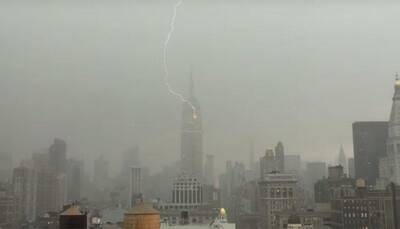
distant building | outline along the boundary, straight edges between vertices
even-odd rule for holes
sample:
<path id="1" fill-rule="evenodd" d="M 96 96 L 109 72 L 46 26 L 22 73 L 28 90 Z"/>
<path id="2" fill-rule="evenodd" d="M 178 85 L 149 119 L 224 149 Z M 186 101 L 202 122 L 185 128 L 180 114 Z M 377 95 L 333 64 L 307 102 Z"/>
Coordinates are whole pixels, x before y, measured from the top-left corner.
<path id="1" fill-rule="evenodd" d="M 309 162 L 306 164 L 305 179 L 305 189 L 309 192 L 310 196 L 311 199 L 314 200 L 314 186 L 317 181 L 327 177 L 327 170 L 326 163 L 324 162 Z"/>
<path id="2" fill-rule="evenodd" d="M 239 208 L 238 203 L 239 205 L 240 192 L 239 192 L 242 185 L 245 184 L 245 167 L 243 163 L 236 162 L 234 163 L 231 161 L 227 161 L 226 166 L 226 170 L 224 174 L 220 175 L 219 180 L 219 184 L 221 196 L 221 206 L 226 209 L 229 214 L 227 215 L 229 222 L 236 222 L 238 215 Z"/>
<path id="3" fill-rule="evenodd" d="M 84 175 L 83 174 L 83 162 L 73 159 L 69 159 L 67 163 L 67 198 L 68 202 L 80 201 L 81 197 L 82 187 L 83 183 L 82 180 Z"/>
<path id="4" fill-rule="evenodd" d="M 215 175 L 214 155 L 207 155 L 206 157 L 204 173 L 205 184 L 209 186 L 215 187 Z"/>
<path id="5" fill-rule="evenodd" d="M 36 195 L 36 217 L 40 217 L 47 212 L 52 210 L 51 206 L 51 202 L 52 198 L 51 198 L 54 188 L 52 184 L 54 176 L 49 167 L 48 162 L 49 157 L 48 153 L 33 153 L 32 156 L 33 164 L 33 168 L 37 174 Z"/>
<path id="6" fill-rule="evenodd" d="M 18 213 L 18 222 L 34 221 L 36 217 L 36 193 L 37 177 L 35 172 L 33 169 L 23 166 L 19 166 L 13 170 L 13 177 L 12 181 L 13 185 L 13 193 L 15 197 L 17 202 L 16 206 Z"/>
<path id="7" fill-rule="evenodd" d="M 365 179 L 368 185 L 375 185 L 376 180 L 379 176 L 379 160 L 386 155 L 386 142 L 388 135 L 388 122 L 356 122 L 352 124 L 353 134 L 354 159 L 355 163 L 355 178 L 360 178 Z"/>
<path id="8" fill-rule="evenodd" d="M 68 193 L 67 186 L 67 178 L 66 174 L 61 174 L 54 177 L 53 177 L 51 185 L 53 186 L 52 191 L 53 191 L 50 196 L 51 200 L 51 211 L 55 211 L 57 212 L 63 209 L 64 205 L 67 204 L 67 191 Z"/>
<path id="9" fill-rule="evenodd" d="M 0 182 L 5 182 L 11 179 L 12 169 L 13 162 L 12 161 L 12 154 L 10 153 L 0 152 Z"/>
<path id="10" fill-rule="evenodd" d="M 341 146 L 339 151 L 338 160 L 338 165 L 341 165 L 343 168 L 345 172 L 346 174 L 348 170 L 347 167 L 347 159 L 344 151 L 343 146 Z"/>
<path id="11" fill-rule="evenodd" d="M 0 228 L 16 228 L 17 218 L 18 217 L 17 202 L 16 198 L 12 194 L 5 184 L 0 184 Z"/>
<path id="12" fill-rule="evenodd" d="M 285 155 L 284 151 L 284 147 L 282 143 L 283 142 L 279 142 L 275 148 L 275 153 L 273 149 L 268 149 L 265 151 L 265 155 L 261 158 L 260 159 L 260 177 L 262 178 L 267 174 L 271 173 L 272 172 L 278 172 L 283 173 L 287 167 L 286 166 L 285 168 L 287 155 Z"/>
<path id="13" fill-rule="evenodd" d="M 139 167 L 141 166 L 140 157 L 140 150 L 138 146 L 135 146 L 130 149 L 124 152 L 123 155 L 122 159 L 121 176 L 128 178 L 130 175 L 131 170 L 129 169 L 132 167 Z M 103 165 L 105 165 L 104 161 L 103 156 L 101 156 L 98 161 L 99 163 L 103 163 Z M 108 167 L 108 163 L 106 166 Z"/>
<path id="14" fill-rule="evenodd" d="M 386 149 L 386 156 L 381 158 L 380 159 L 379 171 L 380 179 L 380 187 L 385 186 L 392 182 L 400 185 L 400 80 L 396 79 L 394 96 L 393 97 L 393 101 L 392 108 L 388 125 L 388 135 Z"/>
<path id="15" fill-rule="evenodd" d="M 302 171 L 302 163 L 301 156 L 299 155 L 285 155 L 285 173 L 290 173 L 300 175 Z"/>
<path id="16" fill-rule="evenodd" d="M 314 190 L 315 202 L 318 203 L 328 203 L 334 198 L 334 194 L 336 190 L 340 189 L 343 186 L 354 186 L 355 181 L 353 178 L 349 178 L 344 174 L 343 167 L 340 165 L 336 166 L 332 166 L 328 168 L 328 177 L 320 180 L 316 182 L 314 186 Z"/>
<path id="17" fill-rule="evenodd" d="M 299 209 L 303 207 L 304 199 L 303 195 L 297 184 L 298 180 L 296 175 L 292 174 L 270 173 L 265 176 L 258 182 L 259 188 L 259 200 L 261 216 L 265 220 L 264 224 L 264 228 L 275 228 L 279 222 L 277 221 L 276 212 L 280 212 L 286 210 L 295 209 Z"/>
<path id="18" fill-rule="evenodd" d="M 59 212 L 67 202 L 68 188 L 66 150 L 66 143 L 60 139 L 55 139 L 53 144 L 50 146 L 48 150 L 42 153 L 32 153 L 32 161 L 33 169 L 37 175 L 36 182 L 36 217 L 40 217 L 49 212 Z"/>
<path id="19" fill-rule="evenodd" d="M 249 168 L 248 166 L 249 170 L 250 170 L 254 172 L 256 171 L 255 164 L 256 163 L 255 160 L 255 156 L 254 141 L 255 140 L 251 139 L 249 145 Z"/>
<path id="20" fill-rule="evenodd" d="M 199 178 L 203 178 L 203 146 L 202 123 L 202 117 L 200 105 L 198 101 L 195 96 L 193 79 L 191 76 L 190 80 L 189 91 L 189 97 L 187 98 L 190 103 L 183 103 L 182 117 L 181 132 L 181 167 L 184 172 L 189 175 L 198 177 Z M 194 108 L 191 106 L 193 104 Z"/>
<path id="21" fill-rule="evenodd" d="M 56 138 L 55 140 L 54 138 L 54 143 L 50 146 L 49 151 L 49 156 L 48 160 L 49 166 L 56 175 L 62 174 L 66 174 L 67 165 L 66 154 L 66 144 L 64 140 Z"/>
<path id="22" fill-rule="evenodd" d="M 178 176 L 173 183 L 172 195 L 171 202 L 167 202 L 159 201 L 156 207 L 160 210 L 162 219 L 170 224 L 210 224 L 216 217 L 215 205 L 218 199 L 218 193 L 212 185 L 213 181 L 213 158 L 209 156 L 206 165 L 208 170 L 206 174 L 203 171 L 203 149 L 202 126 L 202 118 L 200 106 L 194 94 L 194 88 L 193 79 L 190 77 L 189 95 L 187 102 L 183 103 L 181 133 L 181 170 Z M 209 185 L 204 181 L 207 181 L 207 176 Z"/>
<path id="23" fill-rule="evenodd" d="M 285 170 L 285 152 L 284 147 L 282 142 L 278 142 L 278 143 L 275 148 L 275 155 L 277 162 L 277 171 L 282 172 L 286 171 Z"/>
<path id="24" fill-rule="evenodd" d="M 104 155 L 99 156 L 94 162 L 94 170 L 93 181 L 97 188 L 104 189 L 106 185 L 106 183 L 109 177 L 109 163 L 108 161 L 104 159 Z"/>
<path id="25" fill-rule="evenodd" d="M 261 158 L 260 159 L 260 177 L 263 178 L 267 175 L 273 172 L 277 172 L 278 170 L 278 162 L 272 149 L 268 149 L 265 151 L 265 155 Z"/>
<path id="26" fill-rule="evenodd" d="M 349 158 L 348 161 L 348 174 L 350 178 L 355 178 L 355 165 L 354 158 Z"/>
<path id="27" fill-rule="evenodd" d="M 133 208 L 137 202 L 142 202 L 142 177 L 141 168 L 137 167 L 132 167 L 131 170 L 130 189 L 130 207 Z"/>

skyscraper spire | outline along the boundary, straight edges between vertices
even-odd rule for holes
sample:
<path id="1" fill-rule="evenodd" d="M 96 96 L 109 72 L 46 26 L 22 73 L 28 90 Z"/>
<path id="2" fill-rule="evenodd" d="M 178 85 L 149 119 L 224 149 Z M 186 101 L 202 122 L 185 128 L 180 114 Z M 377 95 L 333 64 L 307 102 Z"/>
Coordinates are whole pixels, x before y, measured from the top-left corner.
<path id="1" fill-rule="evenodd" d="M 400 163 L 400 82 L 398 74 L 396 74 L 396 79 L 394 87 L 395 90 L 394 93 L 390 118 L 388 124 L 388 137 L 386 143 L 386 157 L 380 159 L 379 166 L 379 180 L 381 184 L 381 187 L 385 187 L 387 185 L 391 182 L 400 183 L 400 166 L 398 166 Z"/>
<path id="2" fill-rule="evenodd" d="M 189 96 L 188 101 L 196 108 L 194 112 L 193 108 L 186 103 L 183 103 L 182 121 L 181 144 L 181 152 L 182 170 L 188 175 L 193 175 L 199 178 L 203 178 L 203 159 L 202 138 L 202 134 L 201 111 L 200 106 L 195 96 L 194 91 L 194 84 L 192 72 L 192 68 L 190 68 L 189 89 Z"/>
<path id="3" fill-rule="evenodd" d="M 338 164 L 343 166 L 344 171 L 346 171 L 347 167 L 347 161 L 343 146 L 342 144 L 340 147 L 338 158 Z"/>

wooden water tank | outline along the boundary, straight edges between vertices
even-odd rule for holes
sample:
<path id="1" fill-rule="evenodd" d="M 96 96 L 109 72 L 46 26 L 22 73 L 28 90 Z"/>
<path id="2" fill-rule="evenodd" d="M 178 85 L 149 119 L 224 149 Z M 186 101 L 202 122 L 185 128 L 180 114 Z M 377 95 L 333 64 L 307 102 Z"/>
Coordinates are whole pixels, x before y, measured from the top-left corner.
<path id="1" fill-rule="evenodd" d="M 140 203 L 132 209 L 125 213 L 124 218 L 123 229 L 160 229 L 160 213 L 156 210 L 149 206 L 144 204 L 145 203 Z"/>

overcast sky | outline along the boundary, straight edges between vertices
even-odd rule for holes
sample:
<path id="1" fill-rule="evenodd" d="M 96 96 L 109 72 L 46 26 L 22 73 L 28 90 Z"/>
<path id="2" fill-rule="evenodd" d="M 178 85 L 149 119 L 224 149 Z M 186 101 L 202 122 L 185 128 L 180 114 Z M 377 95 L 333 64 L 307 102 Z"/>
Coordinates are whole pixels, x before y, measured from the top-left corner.
<path id="1" fill-rule="evenodd" d="M 176 26 L 168 51 L 171 83 L 177 91 L 187 94 L 188 81 L 192 64 L 197 96 L 201 104 L 204 120 L 204 154 L 215 154 L 219 166 L 227 159 L 248 161 L 249 139 L 253 138 L 259 155 L 268 147 L 273 147 L 280 139 L 289 153 L 301 154 L 304 159 L 332 162 L 342 143 L 348 156 L 352 155 L 352 122 L 363 120 L 388 120 L 395 72 L 400 70 L 400 31 L 398 27 L 400 19 L 400 5 L 385 3 L 337 3 L 321 1 L 285 1 L 286 3 L 246 1 L 231 3 L 227 0 L 202 2 L 187 0 L 178 11 Z M 89 161 L 103 153 L 118 166 L 120 153 L 135 144 L 140 146 L 144 163 L 155 169 L 179 159 L 181 102 L 169 94 L 163 82 L 162 51 L 175 1 L 152 1 L 151 3 L 135 2 L 112 3 L 89 1 L 64 4 L 60 1 L 38 4 L 16 3 L 0 3 L 0 150 L 14 153 L 16 159 L 48 146 L 55 136 L 67 140 L 69 155 Z"/>

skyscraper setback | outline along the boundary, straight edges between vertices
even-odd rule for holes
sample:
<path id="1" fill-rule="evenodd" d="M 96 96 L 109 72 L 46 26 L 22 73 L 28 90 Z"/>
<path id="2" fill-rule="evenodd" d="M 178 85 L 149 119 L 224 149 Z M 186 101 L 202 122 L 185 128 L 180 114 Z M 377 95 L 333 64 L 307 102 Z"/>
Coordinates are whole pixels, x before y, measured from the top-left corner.
<path id="1" fill-rule="evenodd" d="M 196 110 L 194 111 L 190 105 L 186 103 L 183 104 L 182 118 L 181 135 L 181 161 L 182 171 L 189 175 L 193 175 L 199 178 L 203 178 L 203 150 L 202 141 L 203 143 L 202 134 L 202 119 L 201 110 L 198 102 L 195 96 L 193 79 L 191 76 L 190 80 L 189 91 L 189 96 L 188 100 L 195 106 Z"/>

